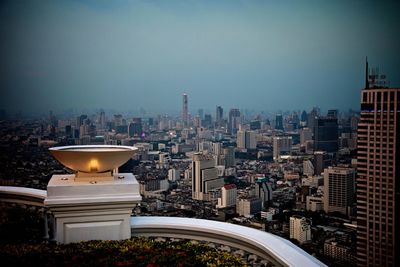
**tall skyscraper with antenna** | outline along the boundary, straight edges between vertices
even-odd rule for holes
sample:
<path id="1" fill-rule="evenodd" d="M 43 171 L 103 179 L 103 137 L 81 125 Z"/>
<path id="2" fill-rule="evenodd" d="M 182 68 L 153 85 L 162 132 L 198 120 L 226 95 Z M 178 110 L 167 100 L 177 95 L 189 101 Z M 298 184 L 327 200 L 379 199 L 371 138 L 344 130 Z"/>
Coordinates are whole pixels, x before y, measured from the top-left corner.
<path id="1" fill-rule="evenodd" d="M 361 92 L 361 113 L 357 136 L 357 185 L 356 189 L 357 197 L 357 266 L 400 266 L 399 244 L 400 240 L 400 231 L 399 227 L 400 219 L 400 118 L 400 88 L 388 88 L 385 75 L 379 75 L 378 69 L 373 69 L 369 73 L 367 61 L 365 87 Z"/>
<path id="2" fill-rule="evenodd" d="M 183 103 L 182 108 L 182 120 L 185 127 L 187 127 L 189 124 L 188 106 L 188 96 L 185 92 L 182 96 Z"/>

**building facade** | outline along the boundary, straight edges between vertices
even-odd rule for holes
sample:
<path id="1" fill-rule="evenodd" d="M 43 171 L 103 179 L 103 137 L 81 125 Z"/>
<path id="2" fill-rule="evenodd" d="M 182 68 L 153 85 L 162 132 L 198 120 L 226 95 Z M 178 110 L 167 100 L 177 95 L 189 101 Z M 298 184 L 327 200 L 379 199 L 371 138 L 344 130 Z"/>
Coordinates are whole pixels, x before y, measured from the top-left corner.
<path id="1" fill-rule="evenodd" d="M 221 198 L 218 199 L 218 206 L 219 208 L 223 208 L 235 206 L 237 197 L 237 189 L 235 184 L 226 184 L 228 185 L 224 185 L 221 189 Z"/>
<path id="2" fill-rule="evenodd" d="M 237 133 L 237 147 L 241 149 L 256 149 L 257 145 L 256 138 L 256 134 L 254 131 L 250 131 L 240 130 Z"/>
<path id="3" fill-rule="evenodd" d="M 292 137 L 290 136 L 275 136 L 277 137 L 273 137 L 273 159 L 278 161 L 281 155 L 290 154 L 292 145 Z"/>
<path id="4" fill-rule="evenodd" d="M 329 167 L 324 170 L 324 208 L 325 212 L 339 212 L 346 215 L 350 215 L 350 209 L 354 202 L 354 196 L 355 192 L 354 188 L 355 178 L 355 170 L 351 168 L 339 167 Z"/>
<path id="5" fill-rule="evenodd" d="M 366 86 L 361 93 L 361 117 L 358 125 L 357 142 L 357 205 L 357 266 L 398 266 L 400 262 L 398 247 L 400 238 L 399 234 L 400 184 L 400 166 L 399 162 L 400 148 L 400 141 L 399 137 L 400 129 L 399 117 L 400 107 L 400 88 L 379 88 L 379 86 L 370 86 L 369 81 L 370 75 L 366 80 Z"/>
<path id="6" fill-rule="evenodd" d="M 193 156 L 192 165 L 192 199 L 206 201 L 210 200 L 210 190 L 221 188 L 224 184 L 224 178 L 218 177 L 218 170 L 215 166 L 215 161 L 212 155 L 210 154 L 195 153 Z"/>
<path id="7" fill-rule="evenodd" d="M 290 218 L 290 238 L 292 239 L 296 239 L 301 244 L 305 243 L 306 242 L 311 241 L 311 227 L 309 223 L 305 217 L 297 216 L 299 215 L 295 215 L 291 217 Z"/>
<path id="8" fill-rule="evenodd" d="M 336 117 L 328 116 L 330 117 L 320 117 L 315 119 L 314 132 L 314 150 L 327 151 L 325 152 L 333 153 L 338 151 L 338 122 Z"/>

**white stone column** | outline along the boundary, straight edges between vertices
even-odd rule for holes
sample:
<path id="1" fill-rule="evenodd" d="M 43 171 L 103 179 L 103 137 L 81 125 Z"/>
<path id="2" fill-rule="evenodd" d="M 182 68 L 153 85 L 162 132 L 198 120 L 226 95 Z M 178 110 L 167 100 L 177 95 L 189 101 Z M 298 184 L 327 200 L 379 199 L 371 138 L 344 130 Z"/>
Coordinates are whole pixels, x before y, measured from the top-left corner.
<path id="1" fill-rule="evenodd" d="M 55 223 L 55 240 L 60 243 L 67 243 L 91 240 L 119 240 L 131 238 L 130 216 L 135 205 L 141 201 L 141 197 L 139 191 L 139 185 L 133 174 L 129 173 L 115 174 L 110 180 L 90 180 L 80 181 L 73 175 L 53 175 L 47 187 L 47 197 L 45 200 L 45 204 L 53 214 Z"/>

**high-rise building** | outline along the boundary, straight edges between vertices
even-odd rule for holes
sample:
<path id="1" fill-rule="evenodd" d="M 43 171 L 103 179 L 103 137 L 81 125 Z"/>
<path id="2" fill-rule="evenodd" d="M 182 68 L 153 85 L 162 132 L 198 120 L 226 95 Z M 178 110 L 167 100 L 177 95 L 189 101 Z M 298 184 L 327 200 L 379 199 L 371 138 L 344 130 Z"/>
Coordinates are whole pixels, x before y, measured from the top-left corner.
<path id="1" fill-rule="evenodd" d="M 261 129 L 261 121 L 259 120 L 252 120 L 250 123 L 250 130 L 257 130 Z"/>
<path id="2" fill-rule="evenodd" d="M 308 113 L 307 120 L 307 127 L 313 130 L 315 125 L 315 120 L 317 119 L 318 115 L 318 108 L 313 108 L 309 114 Z"/>
<path id="3" fill-rule="evenodd" d="M 229 113 L 228 128 L 228 130 L 227 128 L 229 134 L 236 134 L 238 129 L 239 129 L 240 119 L 240 113 L 239 109 L 231 109 Z"/>
<path id="4" fill-rule="evenodd" d="M 292 137 L 290 136 L 275 136 L 277 137 L 273 137 L 273 158 L 274 160 L 278 160 L 281 156 L 281 155 L 290 154 L 292 146 Z"/>
<path id="5" fill-rule="evenodd" d="M 256 141 L 256 134 L 254 131 L 250 131 L 240 130 L 237 133 L 237 147 L 243 149 L 256 149 L 257 144 Z"/>
<path id="6" fill-rule="evenodd" d="M 331 152 L 338 152 L 338 122 L 336 117 L 320 117 L 315 119 L 314 132 L 314 150 L 317 151 L 317 150 Z"/>
<path id="7" fill-rule="evenodd" d="M 314 173 L 315 169 L 314 166 L 310 160 L 304 160 L 303 163 L 303 174 L 311 177 L 315 174 Z"/>
<path id="8" fill-rule="evenodd" d="M 101 129 L 105 129 L 106 125 L 106 119 L 105 112 L 102 110 L 100 113 L 99 120 L 99 124 Z"/>
<path id="9" fill-rule="evenodd" d="M 261 178 L 263 179 L 258 179 L 255 184 L 255 196 L 260 199 L 261 199 L 261 206 L 263 209 L 268 207 L 269 204 L 272 199 L 272 188 L 270 184 L 268 183 L 266 178 Z"/>
<path id="10" fill-rule="evenodd" d="M 280 130 L 284 130 L 283 121 L 283 119 L 282 114 L 278 114 L 276 115 L 275 124 L 275 129 Z"/>
<path id="11" fill-rule="evenodd" d="M 357 163 L 357 266 L 400 266 L 399 244 L 400 240 L 400 165 L 399 161 L 400 149 L 400 88 L 386 88 L 384 82 L 378 80 L 382 77 L 374 69 L 369 76 L 367 62 L 365 88 L 361 92 L 361 117 L 358 125 L 357 142 Z"/>
<path id="12" fill-rule="evenodd" d="M 313 161 L 315 173 L 317 175 L 321 175 L 324 169 L 330 166 L 332 162 L 331 157 L 324 151 L 315 151 Z"/>
<path id="13" fill-rule="evenodd" d="M 232 147 L 227 147 L 223 149 L 223 153 L 225 161 L 225 167 L 234 167 L 236 163 L 235 160 L 235 151 L 234 147 L 230 146 Z"/>
<path id="14" fill-rule="evenodd" d="M 308 241 L 311 241 L 311 228 L 310 224 L 305 217 L 297 216 L 299 215 L 295 215 L 291 217 L 290 218 L 290 238 L 298 240 L 300 244 L 302 244 Z"/>
<path id="15" fill-rule="evenodd" d="M 128 124 L 128 133 L 130 137 L 140 137 L 142 133 L 142 122 L 141 118 L 132 118 L 132 122 Z"/>
<path id="16" fill-rule="evenodd" d="M 302 128 L 300 131 L 300 144 L 305 146 L 307 141 L 313 140 L 312 139 L 312 134 L 313 134 L 310 128 Z"/>
<path id="17" fill-rule="evenodd" d="M 178 180 L 180 180 L 180 174 L 179 170 L 172 168 L 168 170 L 168 180 L 174 182 Z"/>
<path id="18" fill-rule="evenodd" d="M 215 122 L 217 126 L 221 126 L 222 120 L 224 117 L 224 111 L 222 107 L 221 106 L 217 106 L 217 107 L 215 111 Z"/>
<path id="19" fill-rule="evenodd" d="M 187 127 L 189 123 L 188 105 L 188 96 L 185 92 L 182 96 L 182 102 L 183 100 L 182 109 L 182 120 L 185 127 Z"/>
<path id="20" fill-rule="evenodd" d="M 219 208 L 223 208 L 235 206 L 237 197 L 237 188 L 235 184 L 226 184 L 228 185 L 224 185 L 221 189 L 221 198 L 218 199 L 218 206 Z"/>
<path id="21" fill-rule="evenodd" d="M 76 122 L 76 127 L 78 128 L 82 125 L 83 125 L 86 119 L 88 119 L 87 115 L 83 115 L 85 114 L 78 116 Z"/>
<path id="22" fill-rule="evenodd" d="M 236 212 L 241 216 L 249 217 L 250 216 L 260 212 L 261 210 L 261 199 L 260 199 L 256 197 L 251 197 L 253 198 L 238 198 L 236 201 Z"/>
<path id="23" fill-rule="evenodd" d="M 301 122 L 304 122 L 305 125 L 307 122 L 308 116 L 306 111 L 304 109 L 303 112 L 301 114 Z"/>
<path id="24" fill-rule="evenodd" d="M 203 123 L 204 127 L 210 128 L 212 124 L 212 118 L 211 114 L 205 114 L 204 119 L 202 125 Z"/>
<path id="25" fill-rule="evenodd" d="M 354 202 L 354 196 L 355 170 L 351 168 L 341 167 L 329 167 L 324 170 L 324 208 L 325 212 L 339 212 L 346 215 L 350 215 L 350 209 Z"/>
<path id="26" fill-rule="evenodd" d="M 211 154 L 195 153 L 192 160 L 192 198 L 196 200 L 208 201 L 211 197 L 210 190 L 221 188 L 224 184 L 224 178 L 218 177 L 218 170 L 215 166 L 215 160 Z"/>

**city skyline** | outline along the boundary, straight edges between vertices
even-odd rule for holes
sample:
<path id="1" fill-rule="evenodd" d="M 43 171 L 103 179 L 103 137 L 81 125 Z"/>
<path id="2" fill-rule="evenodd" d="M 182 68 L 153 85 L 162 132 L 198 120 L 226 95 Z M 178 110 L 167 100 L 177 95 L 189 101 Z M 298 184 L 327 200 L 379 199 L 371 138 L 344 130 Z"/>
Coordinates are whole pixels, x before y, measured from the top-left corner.
<path id="1" fill-rule="evenodd" d="M 216 106 L 222 106 L 226 112 L 231 108 L 261 110 L 309 109 L 317 105 L 324 110 L 335 108 L 343 110 L 359 108 L 359 94 L 363 86 L 365 56 L 369 57 L 372 67 L 379 66 L 387 76 L 391 87 L 397 87 L 400 81 L 396 71 L 400 66 L 400 56 L 395 52 L 400 43 L 397 12 L 400 6 L 393 2 L 349 2 L 342 1 L 331 3 L 309 2 L 305 3 L 283 3 L 251 1 L 219 2 L 149 2 L 63 1 L 57 2 L 11 1 L 0 4 L 0 57 L 0 81 L 1 93 L 0 108 L 11 111 L 38 112 L 91 109 L 105 109 L 128 110 L 151 109 L 157 112 L 180 111 L 181 105 L 180 95 L 185 92 L 190 96 L 189 110 L 208 109 L 213 115 Z"/>

